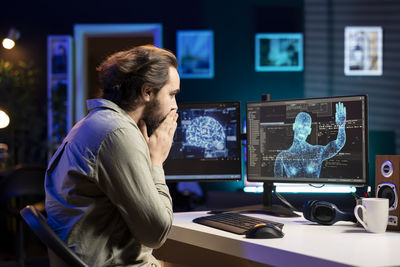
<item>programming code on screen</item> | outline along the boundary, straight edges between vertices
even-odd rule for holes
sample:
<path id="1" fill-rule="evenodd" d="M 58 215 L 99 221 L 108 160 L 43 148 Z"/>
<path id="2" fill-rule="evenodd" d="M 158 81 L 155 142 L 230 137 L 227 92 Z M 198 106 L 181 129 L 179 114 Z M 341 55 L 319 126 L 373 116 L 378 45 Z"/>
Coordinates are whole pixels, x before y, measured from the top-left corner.
<path id="1" fill-rule="evenodd" d="M 367 137 L 365 132 L 366 126 L 365 98 L 358 96 L 353 97 L 276 101 L 264 103 L 247 103 L 248 155 L 248 180 L 300 181 L 319 182 L 349 182 L 366 179 L 366 147 Z"/>

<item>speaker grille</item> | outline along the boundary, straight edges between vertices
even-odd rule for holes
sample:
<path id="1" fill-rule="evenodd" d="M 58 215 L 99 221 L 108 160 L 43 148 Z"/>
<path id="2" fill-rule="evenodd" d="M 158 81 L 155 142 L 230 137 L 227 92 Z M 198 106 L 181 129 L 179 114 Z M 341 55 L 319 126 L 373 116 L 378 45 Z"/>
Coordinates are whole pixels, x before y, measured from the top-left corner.
<path id="1" fill-rule="evenodd" d="M 389 210 L 395 210 L 397 207 L 398 198 L 397 197 L 396 187 L 394 184 L 388 183 L 381 183 L 383 184 L 378 184 L 377 189 L 377 197 L 380 198 L 387 198 L 389 201 Z"/>

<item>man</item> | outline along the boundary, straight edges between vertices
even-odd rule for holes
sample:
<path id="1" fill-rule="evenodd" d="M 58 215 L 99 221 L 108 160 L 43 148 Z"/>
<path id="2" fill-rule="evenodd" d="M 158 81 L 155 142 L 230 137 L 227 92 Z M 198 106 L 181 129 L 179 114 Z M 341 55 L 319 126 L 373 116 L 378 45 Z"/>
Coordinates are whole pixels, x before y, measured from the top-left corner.
<path id="1" fill-rule="evenodd" d="M 163 164 L 168 155 L 176 128 L 177 110 L 175 95 L 179 92 L 180 80 L 177 71 L 177 62 L 175 56 L 168 51 L 151 46 L 141 46 L 112 55 L 101 64 L 98 69 L 103 91 L 102 99 L 88 100 L 89 114 L 75 125 L 51 159 L 46 176 L 46 209 L 48 217 L 48 223 L 65 242 L 90 266 L 160 266 L 152 254 L 152 249 L 160 247 L 164 242 L 172 224 L 172 201 L 165 180 Z"/>
<path id="2" fill-rule="evenodd" d="M 278 155 L 275 162 L 274 171 L 275 177 L 300 177 L 319 178 L 322 162 L 336 155 L 343 147 L 346 141 L 345 125 L 346 121 L 346 109 L 343 104 L 340 102 L 336 104 L 336 110 L 335 119 L 338 126 L 338 132 L 337 139 L 330 142 L 326 146 L 316 145 L 312 145 L 306 142 L 307 137 L 311 132 L 311 117 L 308 113 L 300 112 L 296 117 L 293 125 L 294 137 L 292 146 L 287 150 L 281 151 Z"/>

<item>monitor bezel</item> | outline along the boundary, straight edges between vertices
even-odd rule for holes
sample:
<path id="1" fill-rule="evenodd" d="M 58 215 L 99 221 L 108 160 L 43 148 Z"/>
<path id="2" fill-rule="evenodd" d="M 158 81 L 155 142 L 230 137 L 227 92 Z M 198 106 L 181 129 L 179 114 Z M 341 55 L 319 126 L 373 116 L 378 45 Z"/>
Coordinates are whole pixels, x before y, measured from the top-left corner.
<path id="1" fill-rule="evenodd" d="M 305 177 L 300 178 L 296 178 L 296 180 L 289 180 L 291 178 L 281 179 L 274 177 L 264 177 L 257 179 L 248 176 L 249 166 L 249 154 L 247 154 L 246 169 L 246 180 L 250 182 L 259 182 L 276 183 L 311 184 L 315 185 L 320 184 L 350 185 L 355 186 L 365 186 L 369 184 L 369 136 L 368 123 L 369 125 L 368 116 L 368 94 L 362 94 L 360 95 L 330 96 L 328 97 L 302 98 L 264 101 L 246 102 L 246 121 L 247 117 L 249 104 L 256 104 L 267 105 L 271 103 L 303 101 L 326 100 L 360 97 L 360 98 L 364 98 L 364 108 L 365 124 L 364 131 L 365 141 L 364 145 L 365 155 L 364 161 L 365 161 L 365 177 L 359 181 L 354 180 L 348 181 L 341 181 L 336 179 L 344 179 L 342 178 L 325 178 L 318 180 L 314 182 Z M 246 141 L 246 148 L 249 152 L 249 143 L 250 142 Z M 246 131 L 246 139 L 248 139 L 249 131 Z M 328 180 L 330 179 L 335 179 L 335 180 Z"/>
<path id="2" fill-rule="evenodd" d="M 205 175 L 201 174 L 187 175 L 171 175 L 165 174 L 166 182 L 195 182 L 193 181 L 202 182 L 223 182 L 228 181 L 237 182 L 243 180 L 243 155 L 242 157 L 243 151 L 242 139 L 241 128 L 241 101 L 221 101 L 219 102 L 182 102 L 178 103 L 178 111 L 186 106 L 194 108 L 199 108 L 203 109 L 208 108 L 218 107 L 218 105 L 223 105 L 232 106 L 236 105 L 238 109 L 238 113 L 237 117 L 238 121 L 237 132 L 238 141 L 240 148 L 239 158 L 240 166 L 240 173 L 239 177 L 227 177 L 230 175 L 239 175 L 237 174 L 221 174 Z M 179 177 L 190 177 L 188 178 L 177 178 Z M 209 178 L 200 178 L 202 177 L 211 177 Z M 219 175 L 222 177 L 214 177 Z"/>

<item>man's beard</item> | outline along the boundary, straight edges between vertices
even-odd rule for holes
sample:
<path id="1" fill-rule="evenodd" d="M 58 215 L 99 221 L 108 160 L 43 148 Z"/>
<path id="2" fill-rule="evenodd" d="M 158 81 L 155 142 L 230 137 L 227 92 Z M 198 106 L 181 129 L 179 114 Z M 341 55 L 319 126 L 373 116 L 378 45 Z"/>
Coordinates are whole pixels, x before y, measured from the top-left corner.
<path id="1" fill-rule="evenodd" d="M 159 126 L 165 118 L 167 116 L 160 115 L 159 112 L 160 102 L 156 99 L 155 99 L 149 103 L 145 108 L 143 114 L 143 119 L 145 123 L 146 123 L 148 136 L 150 137 L 153 133 Z"/>

